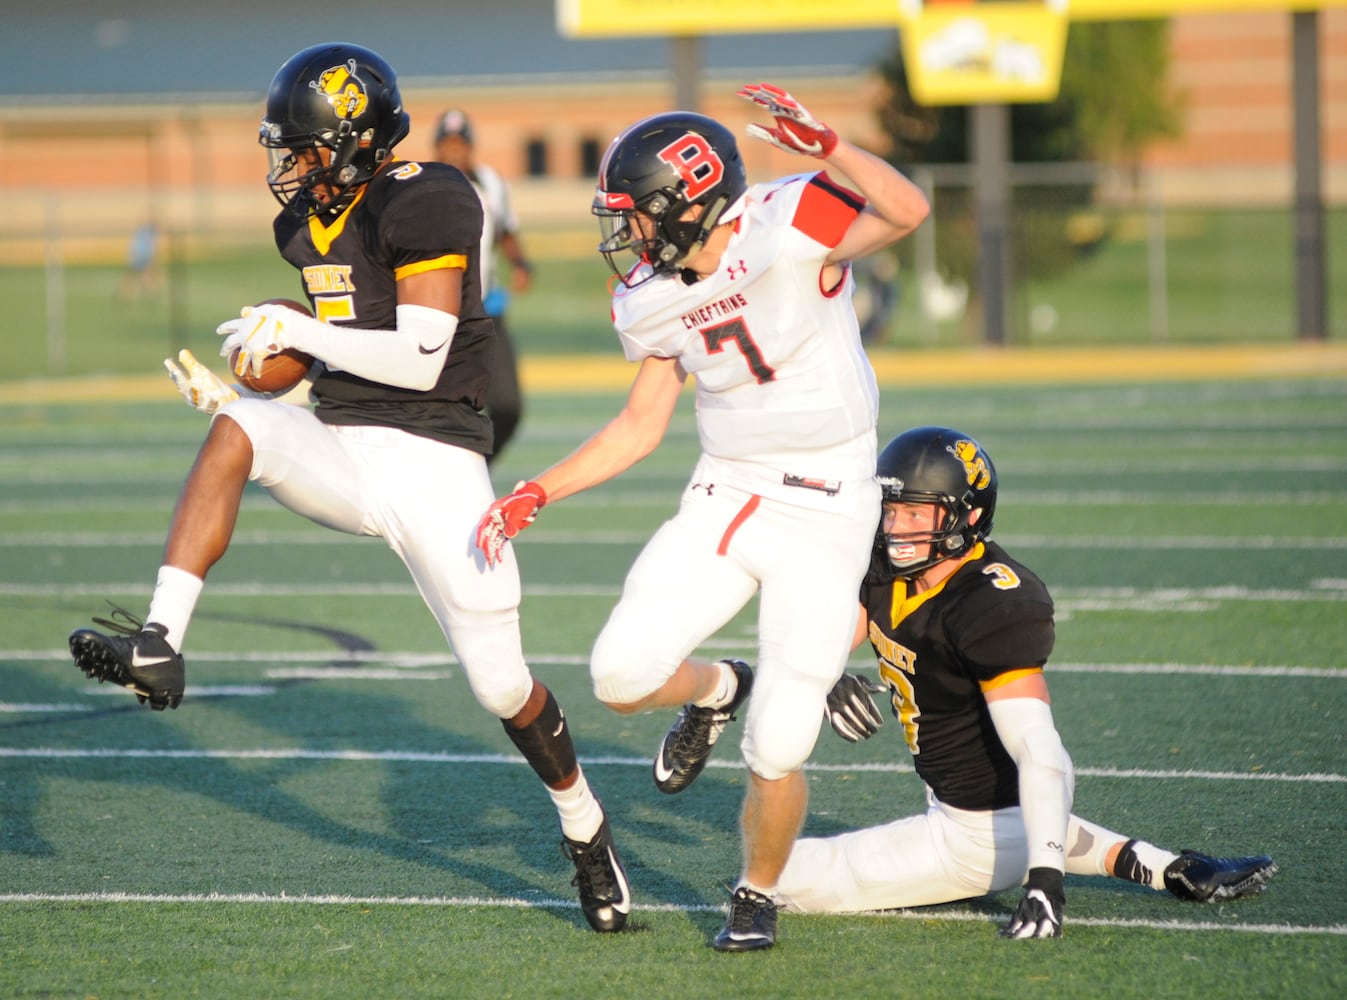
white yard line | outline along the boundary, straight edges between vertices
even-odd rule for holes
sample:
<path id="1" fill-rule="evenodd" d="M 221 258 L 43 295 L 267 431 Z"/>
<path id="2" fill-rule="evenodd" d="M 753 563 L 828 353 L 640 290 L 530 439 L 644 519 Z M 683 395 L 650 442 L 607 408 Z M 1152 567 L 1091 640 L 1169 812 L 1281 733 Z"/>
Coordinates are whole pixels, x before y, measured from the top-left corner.
<path id="1" fill-rule="evenodd" d="M 184 749 L 0 747 L 0 759 L 63 759 L 210 760 L 303 760 L 356 762 L 495 765 L 522 766 L 526 761 L 515 755 L 401 751 L 277 749 Z M 1109 778 L 1138 778 L 1147 780 L 1253 781 L 1258 782 L 1328 784 L 1347 783 L 1347 775 L 1328 773 L 1296 773 L 1076 767 L 1077 776 Z M 912 764 L 892 762 L 857 762 L 845 764 L 809 763 L 805 771 L 836 773 L 913 773 Z M 650 760 L 646 757 L 580 756 L 582 765 L 648 768 Z M 737 760 L 709 760 L 706 767 L 739 770 L 743 765 Z"/>
<path id="2" fill-rule="evenodd" d="M 1123 535 L 1109 536 L 1021 534 L 1009 533 L 995 537 L 1010 549 L 1161 550 L 1255 549 L 1330 550 L 1347 549 L 1347 537 L 1314 535 L 1294 536 L 1211 536 L 1205 535 L 1149 536 Z M 0 532 L 0 548 L 136 548 L 161 546 L 164 538 L 163 532 Z M 380 544 L 377 538 L 357 538 L 337 532 L 302 529 L 278 530 L 239 530 L 230 538 L 232 547 L 296 545 L 301 546 L 349 545 L 353 542 L 369 545 Z M 590 530 L 570 531 L 540 528 L 520 537 L 519 542 L 530 545 L 642 545 L 650 538 L 651 530 L 613 531 Z"/>
<path id="3" fill-rule="evenodd" d="M 207 894 L 144 894 L 111 892 L 59 894 L 45 893 L 0 893 L 0 903 L 112 904 L 307 905 L 433 907 L 442 908 L 579 909 L 578 901 L 566 899 L 532 899 L 479 897 L 363 896 L 304 894 L 211 893 Z M 1347 925 L 1238 924 L 1230 922 L 1071 917 L 1072 926 L 1135 928 L 1208 933 L 1218 931 L 1248 933 L 1268 936 L 1309 935 L 1347 936 Z M 1005 919 L 1000 915 L 955 910 L 909 909 L 846 916 L 881 920 L 998 923 Z M 633 904 L 634 912 L 667 913 L 726 912 L 725 904 Z M 818 915 L 793 915 L 791 919 L 819 919 Z"/>

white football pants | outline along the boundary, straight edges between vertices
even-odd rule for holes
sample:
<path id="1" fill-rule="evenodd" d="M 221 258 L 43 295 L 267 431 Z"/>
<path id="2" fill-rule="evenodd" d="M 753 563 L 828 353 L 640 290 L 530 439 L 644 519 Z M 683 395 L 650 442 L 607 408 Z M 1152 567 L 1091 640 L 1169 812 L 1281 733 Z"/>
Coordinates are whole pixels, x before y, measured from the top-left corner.
<path id="1" fill-rule="evenodd" d="M 710 490 L 697 482 L 685 489 L 678 514 L 658 529 L 629 572 L 621 598 L 597 641 L 590 661 L 594 690 L 599 700 L 615 703 L 636 702 L 664 685 L 681 663 L 759 593 L 758 656 L 741 746 L 746 763 L 757 775 L 772 781 L 801 768 L 811 753 L 819 733 L 827 693 L 840 676 L 849 655 L 859 610 L 859 586 L 868 565 L 880 508 L 879 487 L 867 480 L 853 488 L 874 493 L 848 508 L 873 512 L 873 517 L 858 517 L 794 506 L 716 483 Z"/>
<path id="2" fill-rule="evenodd" d="M 500 564 L 489 568 L 475 544 L 476 525 L 494 498 L 483 455 L 392 428 L 373 426 L 331 426 L 321 423 L 309 409 L 276 401 L 244 398 L 228 405 L 214 417 L 235 420 L 250 438 L 255 453 L 250 476 L 284 506 L 320 524 L 348 534 L 381 537 L 402 560 L 460 662 L 479 703 L 496 717 L 509 718 L 524 708 L 533 682 L 523 655 L 519 627 L 520 580 L 514 554 L 507 545 Z"/>
<path id="3" fill-rule="evenodd" d="M 800 838 L 796 842 L 774 893 L 780 906 L 793 912 L 843 913 L 914 907 L 969 899 L 1022 885 L 1028 875 L 1028 847 L 1020 807 L 988 811 L 961 810 L 940 802 L 929 794 L 926 813 L 826 838 Z M 1072 815 L 1068 825 L 1067 871 L 1072 874 L 1105 875 L 1106 847 L 1125 838 Z"/>

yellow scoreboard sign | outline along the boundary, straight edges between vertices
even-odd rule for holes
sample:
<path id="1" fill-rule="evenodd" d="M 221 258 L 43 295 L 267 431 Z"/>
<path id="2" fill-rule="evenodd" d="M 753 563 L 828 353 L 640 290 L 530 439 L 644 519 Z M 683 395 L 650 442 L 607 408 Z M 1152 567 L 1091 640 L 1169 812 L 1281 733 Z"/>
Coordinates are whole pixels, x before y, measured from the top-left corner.
<path id="1" fill-rule="evenodd" d="M 897 0 L 556 0 L 556 24 L 561 35 L 576 37 L 664 35 L 702 35 L 726 33 L 803 31 L 823 28 L 841 30 L 897 26 Z"/>
<path id="2" fill-rule="evenodd" d="M 1045 3 L 1040 0 L 1024 2 L 968 3 L 911 4 L 916 9 L 901 29 L 903 60 L 913 98 L 924 105 L 1051 101 L 1058 93 L 1067 29 L 1065 0 Z"/>
<path id="3" fill-rule="evenodd" d="M 974 0 L 556 0 L 557 28 L 562 35 L 574 37 L 678 35 L 882 28 L 899 30 L 905 68 L 914 99 L 925 105 L 1051 101 L 1058 92 L 1068 21 L 1152 18 L 1183 12 L 1225 12 L 1239 10 L 1307 10 L 1347 6 L 1347 0 L 994 0 L 985 3 Z"/>
<path id="4" fill-rule="evenodd" d="M 701 35 L 750 32 L 759 33 L 836 29 L 893 28 L 940 6 L 994 6 L 963 0 L 873 0 L 556 0 L 555 11 L 557 29 L 565 37 Z M 1181 12 L 1225 12 L 1241 10 L 1308 10 L 1347 6 L 1347 0 L 1070 0 L 1068 15 L 1070 20 L 1131 19 L 1162 17 Z"/>

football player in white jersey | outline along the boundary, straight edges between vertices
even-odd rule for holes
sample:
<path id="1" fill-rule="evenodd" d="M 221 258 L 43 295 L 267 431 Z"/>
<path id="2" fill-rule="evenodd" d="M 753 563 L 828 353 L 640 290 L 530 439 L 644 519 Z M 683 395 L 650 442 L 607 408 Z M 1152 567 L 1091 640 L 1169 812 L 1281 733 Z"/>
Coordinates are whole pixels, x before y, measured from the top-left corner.
<path id="1" fill-rule="evenodd" d="M 752 690 L 741 748 L 750 775 L 742 815 L 744 862 L 725 927 L 711 943 L 720 951 L 771 948 L 778 928 L 774 890 L 805 815 L 808 790 L 801 769 L 815 745 L 827 693 L 843 671 L 858 613 L 854 596 L 867 568 L 881 501 L 874 478 L 878 392 L 851 302 L 850 260 L 890 246 L 913 231 L 930 212 L 926 197 L 893 166 L 840 138 L 782 89 L 758 83 L 739 92 L 773 117 L 773 126 L 749 125 L 748 133 L 791 152 L 817 158 L 856 189 L 841 186 L 823 168 L 749 187 L 733 134 L 710 118 L 686 112 L 662 113 L 634 124 L 614 140 L 601 164 L 593 211 L 601 219 L 601 251 L 617 276 L 612 313 L 626 356 L 640 365 L 623 411 L 572 454 L 492 505 L 479 526 L 478 543 L 492 562 L 544 506 L 618 475 L 652 452 L 664 436 L 686 377 L 695 375 L 697 420 L 702 452 L 675 517 L 662 526 L 641 553 L 591 655 L 596 697 L 621 714 L 683 705 L 654 762 L 655 783 L 663 792 L 678 792 L 696 778 L 718 738 Z M 760 656 L 756 674 L 743 662 L 692 660 L 692 653 L 747 604 L 760 593 Z"/>

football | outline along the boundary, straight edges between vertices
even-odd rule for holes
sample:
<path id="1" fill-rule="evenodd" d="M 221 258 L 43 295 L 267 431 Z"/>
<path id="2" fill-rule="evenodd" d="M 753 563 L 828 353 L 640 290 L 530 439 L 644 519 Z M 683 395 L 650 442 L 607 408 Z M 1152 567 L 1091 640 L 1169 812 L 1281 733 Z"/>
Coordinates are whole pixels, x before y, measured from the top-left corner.
<path id="1" fill-rule="evenodd" d="M 311 355 L 294 349 L 287 349 L 265 358 L 260 374 L 255 377 L 249 374 L 237 377 L 240 384 L 256 392 L 277 393 L 287 391 L 303 380 L 314 360 Z M 312 312 L 306 305 L 294 300 L 279 298 L 265 300 L 259 304 L 275 304 L 282 305 L 311 316 Z M 231 372 L 238 354 L 236 349 L 228 358 Z"/>

